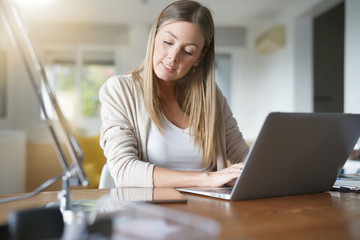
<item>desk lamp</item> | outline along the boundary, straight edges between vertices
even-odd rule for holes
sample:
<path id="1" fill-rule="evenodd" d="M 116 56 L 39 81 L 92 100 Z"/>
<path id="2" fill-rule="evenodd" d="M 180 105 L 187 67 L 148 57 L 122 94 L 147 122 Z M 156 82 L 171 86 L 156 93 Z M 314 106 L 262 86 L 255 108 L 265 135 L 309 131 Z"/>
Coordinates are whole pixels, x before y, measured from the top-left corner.
<path id="1" fill-rule="evenodd" d="M 86 186 L 88 185 L 87 177 L 82 168 L 83 154 L 81 147 L 70 130 L 68 123 L 61 110 L 54 94 L 49 84 L 47 76 L 44 67 L 37 54 L 30 38 L 25 28 L 21 18 L 13 2 L 9 0 L 0 0 L 0 12 L 8 32 L 19 51 L 24 64 L 44 117 L 46 123 L 51 135 L 55 148 L 58 159 L 63 170 L 62 179 L 62 190 L 59 194 L 60 205 L 60 209 L 63 214 L 67 211 L 71 211 L 72 208 L 70 187 L 79 185 Z M 42 92 L 46 92 L 45 96 L 49 98 L 51 107 L 57 117 L 60 127 L 55 129 L 54 122 L 50 117 L 43 98 Z M 65 143 L 65 148 L 61 143 L 60 139 L 64 139 Z M 70 155 L 71 162 L 68 160 Z"/>

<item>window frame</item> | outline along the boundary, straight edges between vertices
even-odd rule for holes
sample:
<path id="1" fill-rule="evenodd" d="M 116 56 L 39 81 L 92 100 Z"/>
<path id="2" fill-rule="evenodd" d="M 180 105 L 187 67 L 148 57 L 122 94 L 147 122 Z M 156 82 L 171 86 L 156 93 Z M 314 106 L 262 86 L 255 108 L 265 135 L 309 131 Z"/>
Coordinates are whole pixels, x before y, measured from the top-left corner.
<path id="1" fill-rule="evenodd" d="M 116 74 L 121 73 L 126 54 L 124 47 L 113 45 L 79 45 L 77 46 L 47 46 L 43 47 L 41 56 L 43 57 L 45 68 L 50 86 L 54 89 L 55 81 L 55 77 L 52 68 L 57 61 L 74 62 L 75 70 L 76 99 L 76 105 L 77 103 L 74 119 L 69 120 L 73 124 L 82 128 L 90 130 L 94 128 L 98 129 L 101 123 L 100 117 L 96 116 L 92 117 L 87 117 L 83 116 L 82 107 L 82 99 L 81 85 L 83 68 L 88 60 L 93 62 L 94 58 L 86 59 L 86 53 L 99 53 L 103 56 L 112 54 L 112 59 L 109 61 L 113 61 Z M 105 62 L 110 60 L 99 59 L 99 61 Z M 46 99 L 45 100 L 45 104 L 50 104 Z M 51 118 L 54 118 L 54 115 L 50 115 Z"/>

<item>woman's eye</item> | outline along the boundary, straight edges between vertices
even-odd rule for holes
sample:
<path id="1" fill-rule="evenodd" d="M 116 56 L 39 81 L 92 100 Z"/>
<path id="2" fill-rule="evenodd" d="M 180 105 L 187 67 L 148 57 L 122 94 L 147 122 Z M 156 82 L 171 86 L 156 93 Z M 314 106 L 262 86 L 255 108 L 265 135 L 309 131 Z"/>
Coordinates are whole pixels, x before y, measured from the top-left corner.
<path id="1" fill-rule="evenodd" d="M 173 44 L 167 41 L 165 41 L 163 42 L 167 45 L 171 45 Z"/>
<path id="2" fill-rule="evenodd" d="M 185 54 L 189 55 L 190 56 L 194 55 L 190 52 L 185 50 L 184 49 Z"/>

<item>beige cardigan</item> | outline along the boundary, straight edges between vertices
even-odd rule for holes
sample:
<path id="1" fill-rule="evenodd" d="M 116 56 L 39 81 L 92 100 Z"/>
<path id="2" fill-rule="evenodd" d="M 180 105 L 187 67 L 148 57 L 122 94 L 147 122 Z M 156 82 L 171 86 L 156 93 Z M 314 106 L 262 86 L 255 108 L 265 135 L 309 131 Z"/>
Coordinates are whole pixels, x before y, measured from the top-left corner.
<path id="1" fill-rule="evenodd" d="M 117 186 L 126 187 L 126 186 L 137 187 L 153 187 L 153 171 L 154 165 L 148 162 L 147 153 L 147 137 L 151 119 L 148 114 L 144 105 L 143 92 L 140 85 L 133 80 L 131 75 L 121 75 L 112 77 L 106 81 L 100 90 L 99 97 L 102 105 L 101 112 L 102 125 L 101 129 L 100 144 L 104 151 L 110 172 Z M 219 124 L 220 138 L 220 153 L 217 159 L 217 170 L 225 168 L 227 159 L 232 163 L 236 163 L 244 160 L 249 150 L 246 144 L 229 107 L 224 96 L 219 89 L 217 92 L 217 115 Z"/>

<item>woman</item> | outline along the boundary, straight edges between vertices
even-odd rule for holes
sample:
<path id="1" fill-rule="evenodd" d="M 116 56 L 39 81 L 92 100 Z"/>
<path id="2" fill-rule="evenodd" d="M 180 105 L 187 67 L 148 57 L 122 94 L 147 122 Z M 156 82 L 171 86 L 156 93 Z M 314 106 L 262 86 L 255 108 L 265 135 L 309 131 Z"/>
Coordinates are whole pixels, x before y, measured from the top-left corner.
<path id="1" fill-rule="evenodd" d="M 151 28 L 145 61 L 129 75 L 111 77 L 103 86 L 100 91 L 102 125 L 100 143 L 104 151 L 111 174 L 117 186 L 146 187 L 220 186 L 226 184 L 233 184 L 240 172 L 242 163 L 248 152 L 248 148 L 240 132 L 224 97 L 215 84 L 214 63 L 214 26 L 210 10 L 194 1 L 177 1 L 166 7 L 160 14 Z M 227 168 L 227 160 L 234 165 Z"/>

